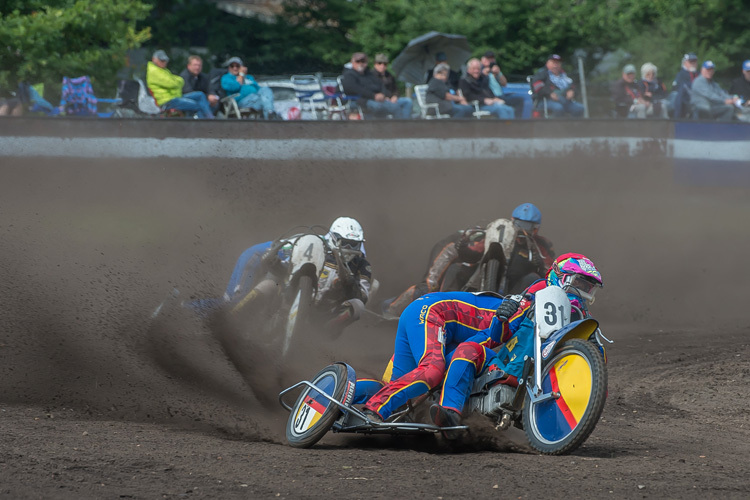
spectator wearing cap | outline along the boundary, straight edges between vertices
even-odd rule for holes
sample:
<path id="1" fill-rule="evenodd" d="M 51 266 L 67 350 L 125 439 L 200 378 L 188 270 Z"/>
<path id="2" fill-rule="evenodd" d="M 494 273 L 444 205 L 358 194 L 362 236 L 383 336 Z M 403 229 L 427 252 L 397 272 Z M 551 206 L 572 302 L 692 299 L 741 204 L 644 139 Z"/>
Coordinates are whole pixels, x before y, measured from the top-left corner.
<path id="1" fill-rule="evenodd" d="M 277 116 L 274 110 L 274 100 L 272 90 L 268 87 L 260 86 L 252 75 L 247 74 L 247 69 L 240 58 L 235 56 L 227 60 L 228 72 L 222 76 L 220 81 L 222 89 L 229 95 L 233 95 L 238 94 L 236 98 L 239 108 L 249 108 L 257 111 L 261 111 L 265 119 L 276 119 Z"/>
<path id="2" fill-rule="evenodd" d="M 750 107 L 750 59 L 744 61 L 741 68 L 743 74 L 733 80 L 730 87 L 730 93 L 739 96 L 744 102 L 745 108 Z"/>
<path id="3" fill-rule="evenodd" d="M 482 74 L 481 67 L 481 63 L 479 59 L 473 58 L 468 61 L 466 70 L 467 74 L 462 77 L 459 84 L 459 91 L 468 102 L 477 101 L 479 105 L 479 109 L 483 111 L 487 111 L 493 116 L 499 119 L 513 119 L 515 115 L 514 109 L 505 104 L 503 100 L 496 97 L 490 89 L 488 78 Z"/>
<path id="4" fill-rule="evenodd" d="M 488 50 L 482 56 L 480 60 L 482 67 L 482 74 L 488 78 L 490 89 L 495 96 L 501 99 L 508 105 L 514 109 L 516 118 L 520 117 L 524 119 L 528 119 L 532 117 L 533 101 L 530 95 L 526 93 L 506 92 L 504 88 L 507 84 L 507 79 L 503 74 L 499 65 L 496 61 L 495 51 Z"/>
<path id="5" fill-rule="evenodd" d="M 666 88 L 662 81 L 658 77 L 658 67 L 649 61 L 641 66 L 641 79 L 639 83 L 639 89 L 643 98 L 652 104 L 651 115 L 663 118 L 668 119 L 667 95 Z"/>
<path id="6" fill-rule="evenodd" d="M 732 96 L 718 85 L 713 78 L 715 71 L 715 66 L 712 61 L 708 60 L 701 65 L 700 75 L 692 82 L 692 95 L 691 100 L 692 104 L 697 111 L 699 117 L 704 117 L 721 121 L 730 121 L 734 116 L 736 105 L 739 98 Z"/>
<path id="7" fill-rule="evenodd" d="M 373 71 L 368 68 L 368 59 L 366 54 L 362 52 L 355 52 L 351 58 L 351 67 L 345 67 L 342 76 L 342 84 L 344 93 L 351 97 L 356 96 L 357 101 L 366 111 L 377 117 L 383 117 L 389 114 L 398 119 L 411 119 L 412 103 L 410 99 L 393 102 L 386 97 L 384 86 L 382 81 Z"/>
<path id="8" fill-rule="evenodd" d="M 174 109 L 196 114 L 200 118 L 214 119 L 206 94 L 199 91 L 183 94 L 184 81 L 182 77 L 173 74 L 167 67 L 169 59 L 164 50 L 158 50 L 153 53 L 151 61 L 147 63 L 146 79 L 148 88 L 150 89 L 157 104 L 164 109 Z"/>
<path id="9" fill-rule="evenodd" d="M 668 98 L 672 112 L 672 116 L 676 119 L 684 118 L 688 113 L 690 98 L 689 92 L 693 82 L 699 75 L 698 68 L 698 56 L 694 53 L 690 52 L 683 55 L 681 67 L 672 83 L 672 90 Z"/>
<path id="10" fill-rule="evenodd" d="M 575 91 L 572 79 L 562 70 L 562 57 L 556 54 L 552 54 L 548 58 L 544 67 L 540 68 L 533 77 L 531 83 L 532 91 L 538 101 L 537 110 L 544 110 L 545 102 L 549 114 L 555 117 L 569 115 L 575 117 L 583 117 L 584 110 L 583 106 L 575 100 Z"/>
<path id="11" fill-rule="evenodd" d="M 450 72 L 450 66 L 446 63 L 440 63 L 435 68 L 433 77 L 428 84 L 425 99 L 428 104 L 438 104 L 438 111 L 443 114 L 448 114 L 453 118 L 471 118 L 474 111 L 474 107 L 469 105 L 465 98 L 451 89 L 448 83 L 448 79 Z"/>
<path id="12" fill-rule="evenodd" d="M 623 67 L 621 78 L 612 84 L 611 91 L 617 116 L 624 118 L 646 118 L 650 110 L 653 114 L 653 106 L 649 101 L 645 100 L 640 90 L 638 82 L 636 80 L 636 68 L 633 64 L 628 64 Z"/>
<path id="13" fill-rule="evenodd" d="M 438 65 L 443 63 L 447 64 L 447 56 L 445 52 L 437 52 L 435 56 L 435 66 L 431 69 L 427 71 L 425 79 L 425 83 L 429 83 L 431 79 L 434 75 L 434 70 Z M 461 76 L 460 72 L 450 69 L 449 77 L 447 81 L 450 89 L 454 90 L 454 91 L 458 90 Z"/>
<path id="14" fill-rule="evenodd" d="M 198 91 L 203 92 L 206 96 L 213 111 L 218 107 L 219 100 L 219 96 L 211 90 L 210 80 L 207 74 L 202 72 L 203 62 L 201 57 L 197 55 L 189 55 L 186 67 L 180 74 L 184 81 L 183 94 L 187 94 L 191 92 Z"/>
<path id="15" fill-rule="evenodd" d="M 374 60 L 373 74 L 379 78 L 382 82 L 385 96 L 388 100 L 401 106 L 407 106 L 412 107 L 413 103 L 411 99 L 406 97 L 399 97 L 398 93 L 398 89 L 395 77 L 388 71 L 388 65 L 389 61 L 388 56 L 382 53 L 377 53 Z"/>

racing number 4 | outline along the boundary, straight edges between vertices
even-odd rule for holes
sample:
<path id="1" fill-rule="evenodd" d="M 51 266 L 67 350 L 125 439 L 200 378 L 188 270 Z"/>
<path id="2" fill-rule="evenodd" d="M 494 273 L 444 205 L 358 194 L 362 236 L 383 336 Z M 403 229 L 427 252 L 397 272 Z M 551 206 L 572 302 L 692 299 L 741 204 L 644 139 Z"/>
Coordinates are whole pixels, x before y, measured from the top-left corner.
<path id="1" fill-rule="evenodd" d="M 311 243 L 306 250 L 303 255 L 308 261 L 311 261 L 313 257 L 313 249 L 314 245 Z"/>

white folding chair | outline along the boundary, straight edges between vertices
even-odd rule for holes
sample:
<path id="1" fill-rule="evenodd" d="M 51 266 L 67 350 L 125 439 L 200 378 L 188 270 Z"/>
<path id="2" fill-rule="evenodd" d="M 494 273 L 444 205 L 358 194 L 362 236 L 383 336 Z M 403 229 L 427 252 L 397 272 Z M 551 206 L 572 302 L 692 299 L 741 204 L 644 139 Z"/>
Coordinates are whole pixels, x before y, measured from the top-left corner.
<path id="1" fill-rule="evenodd" d="M 449 114 L 440 113 L 438 103 L 426 103 L 426 94 L 428 86 L 427 84 L 414 85 L 415 95 L 419 106 L 422 119 L 439 119 L 450 118 Z"/>

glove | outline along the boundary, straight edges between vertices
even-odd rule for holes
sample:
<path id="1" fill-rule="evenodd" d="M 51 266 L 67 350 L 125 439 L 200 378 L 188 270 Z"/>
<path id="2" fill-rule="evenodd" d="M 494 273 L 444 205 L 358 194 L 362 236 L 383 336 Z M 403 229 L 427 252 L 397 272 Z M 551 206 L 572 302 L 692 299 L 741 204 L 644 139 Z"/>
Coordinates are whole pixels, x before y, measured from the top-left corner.
<path id="1" fill-rule="evenodd" d="M 512 299 L 505 299 L 500 305 L 496 311 L 495 315 L 502 321 L 506 321 L 517 312 L 520 303 Z"/>

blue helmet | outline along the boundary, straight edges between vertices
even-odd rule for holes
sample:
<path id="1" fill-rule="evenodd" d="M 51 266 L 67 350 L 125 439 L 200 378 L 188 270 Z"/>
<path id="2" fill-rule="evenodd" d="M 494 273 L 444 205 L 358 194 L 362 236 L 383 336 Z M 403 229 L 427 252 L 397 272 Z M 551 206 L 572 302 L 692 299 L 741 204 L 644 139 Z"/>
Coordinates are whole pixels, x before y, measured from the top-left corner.
<path id="1" fill-rule="evenodd" d="M 537 230 L 541 223 L 542 219 L 540 210 L 533 203 L 523 203 L 515 208 L 512 213 L 512 216 L 514 224 L 524 231 L 530 231 Z"/>

